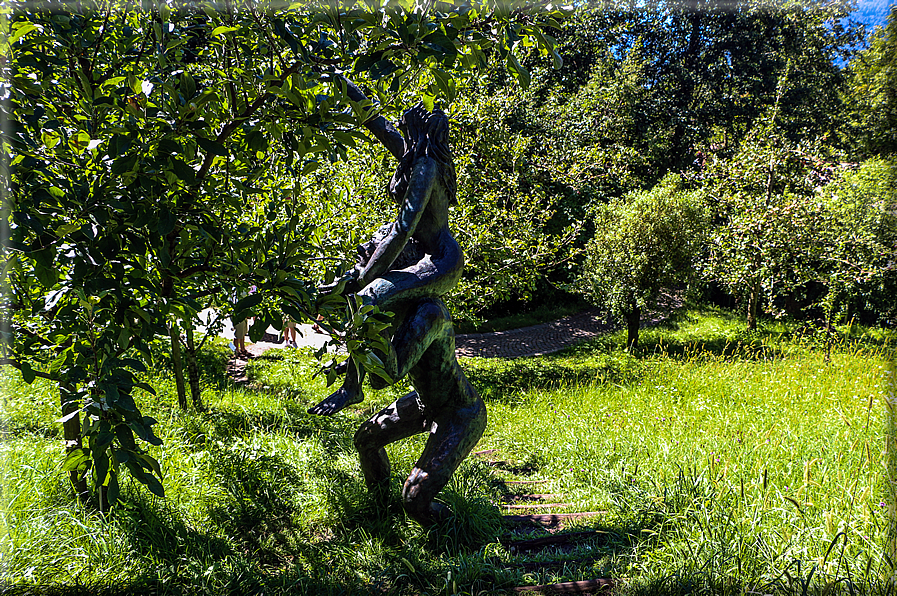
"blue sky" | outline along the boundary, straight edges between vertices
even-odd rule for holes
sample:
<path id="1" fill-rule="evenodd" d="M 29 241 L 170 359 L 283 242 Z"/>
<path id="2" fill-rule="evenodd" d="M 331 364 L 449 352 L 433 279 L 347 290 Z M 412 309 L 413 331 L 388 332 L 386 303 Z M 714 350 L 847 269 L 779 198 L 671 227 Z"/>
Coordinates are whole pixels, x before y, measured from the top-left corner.
<path id="1" fill-rule="evenodd" d="M 858 5 L 857 9 L 852 16 L 857 20 L 867 25 L 868 31 L 870 34 L 876 26 L 881 26 L 885 24 L 891 6 L 897 4 L 897 0 L 858 0 Z"/>

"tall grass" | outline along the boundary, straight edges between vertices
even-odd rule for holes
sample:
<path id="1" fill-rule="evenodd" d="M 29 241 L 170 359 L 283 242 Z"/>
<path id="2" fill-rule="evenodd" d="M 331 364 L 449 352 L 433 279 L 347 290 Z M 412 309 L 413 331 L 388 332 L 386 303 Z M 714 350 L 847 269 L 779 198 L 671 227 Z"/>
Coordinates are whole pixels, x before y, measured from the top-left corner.
<path id="1" fill-rule="evenodd" d="M 613 576 L 621 593 L 891 593 L 895 505 L 889 475 L 895 473 L 894 420 L 889 414 L 889 395 L 893 395 L 893 341 L 887 331 L 843 328 L 828 361 L 823 339 L 797 335 L 791 325 L 772 326 L 750 335 L 722 311 L 689 311 L 666 327 L 643 331 L 643 355 L 623 353 L 624 336 L 613 335 L 554 357 L 521 361 L 465 361 L 470 376 L 488 398 L 489 426 L 477 449 L 497 451 L 465 463 L 441 497 L 458 514 L 433 534 L 404 518 L 399 502 L 400 485 L 420 453 L 425 437 L 416 437 L 389 447 L 394 474 L 387 505 L 373 501 L 364 488 L 351 438 L 362 420 L 409 388 L 367 393 L 367 401 L 333 418 L 310 417 L 304 410 L 328 393 L 307 352 L 283 349 L 251 363 L 251 387 L 233 387 L 210 363 L 203 387 L 207 413 L 180 412 L 165 370 L 150 380 L 160 395 L 141 397 L 141 407 L 155 415 L 164 445 L 152 452 L 162 462 L 167 498 L 157 499 L 132 482 L 123 487 L 126 502 L 104 517 L 76 504 L 59 467 L 62 446 L 55 423 L 58 398 L 50 384 L 26 385 L 10 371 L 4 371 L 3 441 L 0 445 L 0 584 L 6 589 L 51 585 L 76 591 L 105 585 L 136 593 L 185 594 L 221 593 L 406 594 L 500 593 L 515 586 Z M 528 492 L 552 493 L 572 511 L 599 512 L 578 525 L 602 531 L 596 537 L 534 554 L 513 554 L 501 545 L 501 497 Z M 502 482 L 510 478 L 547 481 L 524 488 Z"/>

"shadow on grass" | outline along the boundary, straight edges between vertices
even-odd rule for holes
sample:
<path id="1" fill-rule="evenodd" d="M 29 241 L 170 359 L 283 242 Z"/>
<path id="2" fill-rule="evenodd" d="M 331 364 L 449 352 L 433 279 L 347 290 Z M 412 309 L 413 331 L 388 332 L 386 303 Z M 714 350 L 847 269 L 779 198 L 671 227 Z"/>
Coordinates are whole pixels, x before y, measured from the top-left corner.
<path id="1" fill-rule="evenodd" d="M 631 574 L 629 562 L 676 536 L 681 527 L 700 522 L 707 546 L 698 549 L 669 574 L 639 582 L 622 581 L 613 591 L 617 594 L 676 596 L 683 594 L 892 594 L 876 584 L 848 583 L 846 575 L 821 578 L 810 565 L 793 562 L 776 578 L 757 581 L 750 570 L 731 578 L 738 563 L 732 546 L 751 538 L 750 531 L 724 522 L 728 511 L 738 504 L 705 473 L 687 469 L 671 482 L 660 484 L 648 477 L 611 476 L 606 483 L 614 505 L 605 522 L 566 530 L 598 530 L 597 536 L 576 542 L 567 552 L 554 547 L 539 554 L 545 565 L 503 561 L 494 549 L 504 530 L 499 510 L 490 504 L 489 489 L 483 490 L 491 468 L 479 461 L 465 463 L 440 497 L 456 514 L 431 534 L 407 522 L 401 511 L 399 495 L 402 478 L 394 478 L 384 499 L 367 494 L 360 479 L 325 463 L 311 470 L 314 481 L 332 487 L 323 493 L 329 520 L 316 525 L 301 520 L 310 479 L 277 457 L 221 452 L 212 463 L 223 497 L 211 507 L 213 527 L 197 530 L 169 503 L 140 493 L 131 495 L 131 505 L 114 512 L 114 522 L 126 534 L 132 555 L 148 562 L 144 571 L 123 586 L 0 586 L 4 594 L 96 595 L 139 594 L 354 594 L 465 593 L 500 594 L 517 586 L 600 577 L 621 578 Z M 456 584 L 454 592 L 446 590 L 447 570 Z"/>
<path id="2" fill-rule="evenodd" d="M 190 445 L 200 447 L 216 442 L 229 442 L 235 438 L 255 433 L 279 433 L 288 435 L 296 441 L 313 436 L 322 442 L 326 449 L 338 452 L 354 451 L 352 438 L 359 421 L 353 418 L 341 416 L 328 417 L 311 415 L 307 413 L 305 406 L 294 402 L 284 401 L 280 410 L 274 411 L 247 411 L 242 409 L 214 406 L 202 412 L 173 420 L 174 424 L 183 425 L 179 434 Z"/>

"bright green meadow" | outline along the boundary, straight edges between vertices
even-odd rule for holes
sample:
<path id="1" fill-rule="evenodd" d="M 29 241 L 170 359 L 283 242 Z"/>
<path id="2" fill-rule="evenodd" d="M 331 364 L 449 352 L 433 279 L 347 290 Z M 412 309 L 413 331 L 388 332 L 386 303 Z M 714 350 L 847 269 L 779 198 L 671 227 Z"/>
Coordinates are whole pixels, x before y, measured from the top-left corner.
<path id="1" fill-rule="evenodd" d="M 738 318 L 725 311 L 692 307 L 658 328 L 643 330 L 641 355 L 624 352 L 625 333 L 613 334 L 554 356 L 513 361 L 468 359 L 461 363 L 487 402 L 490 424 L 481 442 L 441 497 L 457 514 L 437 532 L 429 533 L 404 517 L 399 500 L 400 486 L 422 449 L 422 436 L 389 447 L 394 476 L 390 503 L 384 509 L 367 496 L 352 443 L 353 432 L 364 419 L 409 389 L 368 390 L 365 402 L 332 418 L 312 417 L 305 410 L 329 393 L 312 356 L 304 350 L 272 350 L 249 364 L 249 386 L 235 386 L 223 373 L 228 351 L 218 344 L 204 354 L 204 413 L 180 411 L 165 360 L 160 359 L 150 383 L 159 395 L 140 395 L 139 408 L 159 420 L 156 430 L 165 445 L 150 450 L 162 465 L 166 498 L 156 498 L 135 482 L 125 481 L 123 501 L 105 516 L 77 504 L 60 464 L 63 449 L 56 389 L 39 379 L 27 386 L 13 370 L 3 369 L 0 590 L 25 593 L 28 586 L 73 595 L 87 588 L 114 593 L 199 594 L 501 594 L 522 586 L 610 577 L 618 594 L 892 594 L 895 501 L 887 477 L 895 471 L 893 359 L 894 333 L 856 326 L 840 328 L 827 360 L 825 334 L 803 332 L 795 325 L 768 322 L 759 332 L 747 333 Z M 563 530 L 599 529 L 595 536 L 528 554 L 511 552 L 501 542 L 526 531 L 501 524 L 513 495 L 550 494 L 554 512 L 592 512 Z M 542 481 L 534 484 L 505 484 L 507 480 Z"/>

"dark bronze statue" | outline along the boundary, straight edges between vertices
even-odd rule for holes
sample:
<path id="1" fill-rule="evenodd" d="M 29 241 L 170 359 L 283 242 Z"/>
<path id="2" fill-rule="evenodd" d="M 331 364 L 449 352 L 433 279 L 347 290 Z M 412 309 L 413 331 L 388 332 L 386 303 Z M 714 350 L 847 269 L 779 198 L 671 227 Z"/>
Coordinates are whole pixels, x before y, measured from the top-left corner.
<path id="1" fill-rule="evenodd" d="M 456 201 L 455 169 L 448 143 L 448 118 L 440 111 L 429 112 L 420 105 L 406 111 L 399 123 L 401 134 L 380 115 L 364 124 L 400 162 L 388 189 L 400 207 L 396 221 L 380 229 L 371 241 L 359 248 L 359 264 L 345 277 L 345 291 L 357 292 L 365 302 L 394 313 L 390 353 L 382 355 L 388 374 L 396 380 L 409 376 L 415 390 L 395 402 L 362 424 L 354 437 L 368 489 L 382 491 L 387 486 L 391 467 L 383 446 L 424 431 L 430 433 L 425 449 L 404 485 L 402 494 L 404 510 L 424 527 L 431 526 L 447 514 L 445 507 L 433 501 L 483 434 L 486 424 L 486 407 L 474 388 L 470 385 L 455 357 L 455 339 L 450 314 L 441 297 L 457 284 L 463 268 L 463 252 L 448 228 L 449 206 Z M 361 386 L 363 375 L 350 360 L 342 387 L 308 411 L 313 414 L 331 415 L 363 399 Z M 366 100 L 358 88 L 348 82 L 349 96 L 355 101 Z M 383 387 L 381 380 L 371 379 L 372 387 Z M 340 282 L 323 289 L 334 290 Z"/>

